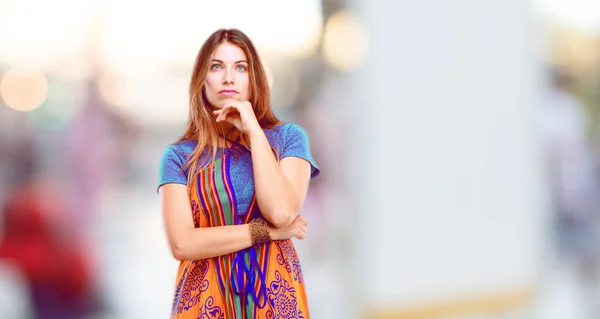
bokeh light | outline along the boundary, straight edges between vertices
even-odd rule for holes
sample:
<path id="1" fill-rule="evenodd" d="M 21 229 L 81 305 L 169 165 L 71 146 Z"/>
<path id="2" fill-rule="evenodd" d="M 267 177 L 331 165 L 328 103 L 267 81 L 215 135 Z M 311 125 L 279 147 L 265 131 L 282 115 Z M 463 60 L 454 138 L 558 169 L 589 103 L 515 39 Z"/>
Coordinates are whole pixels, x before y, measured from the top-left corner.
<path id="1" fill-rule="evenodd" d="M 5 102 L 9 107 L 18 111 L 30 111 L 40 106 L 46 98 L 48 90 L 48 83 L 43 73 L 39 70 L 28 68 L 15 67 L 9 70 L 2 78 L 0 85 L 0 94 Z"/>
<path id="2" fill-rule="evenodd" d="M 239 0 L 228 1 L 227 6 L 235 10 L 227 10 L 226 14 L 207 14 L 223 11 L 222 2 L 200 1 L 174 1 L 179 5 L 167 6 L 136 0 L 127 1 L 111 0 L 104 3 L 103 19 L 111 22 L 101 26 L 100 31 L 102 36 L 99 38 L 101 62 L 105 68 L 116 74 L 138 74 L 145 72 L 149 67 L 153 68 L 192 64 L 203 41 L 213 32 L 220 28 L 238 28 L 248 35 L 262 54 L 273 54 L 295 59 L 307 58 L 316 52 L 321 38 L 323 19 L 319 0 L 307 0 L 295 2 L 285 2 L 274 0 L 267 0 L 254 2 Z M 136 24 L 131 23 L 131 12 L 138 11 L 140 6 L 144 7 L 143 14 L 136 15 Z M 198 20 L 198 12 L 204 12 L 202 19 Z M 262 12 L 259 17 L 248 12 Z M 156 22 L 156 17 L 160 17 L 160 23 Z"/>
<path id="3" fill-rule="evenodd" d="M 352 14 L 347 11 L 338 11 L 329 18 L 325 27 L 323 42 L 323 56 L 329 65 L 338 70 L 347 71 L 357 68 L 364 60 L 368 51 L 368 38 L 365 28 Z"/>
<path id="4" fill-rule="evenodd" d="M 0 60 L 15 64 L 34 65 L 40 67 L 55 67 L 85 52 L 91 25 L 93 21 L 93 3 L 89 1 L 69 0 L 59 0 L 50 2 L 42 0 L 29 0 L 27 1 L 0 1 Z"/>
<path id="5" fill-rule="evenodd" d="M 130 102 L 126 100 L 125 93 L 127 90 L 126 84 L 115 76 L 111 74 L 105 73 L 100 76 L 98 83 L 99 91 L 102 97 L 110 104 L 117 107 L 124 107 Z"/>
<path id="6" fill-rule="evenodd" d="M 65 128 L 73 118 L 79 108 L 76 104 L 73 96 L 67 87 L 51 82 L 49 85 L 48 95 L 42 106 L 30 112 L 29 115 L 32 121 L 33 122 L 42 129 L 51 131 L 58 130 Z"/>

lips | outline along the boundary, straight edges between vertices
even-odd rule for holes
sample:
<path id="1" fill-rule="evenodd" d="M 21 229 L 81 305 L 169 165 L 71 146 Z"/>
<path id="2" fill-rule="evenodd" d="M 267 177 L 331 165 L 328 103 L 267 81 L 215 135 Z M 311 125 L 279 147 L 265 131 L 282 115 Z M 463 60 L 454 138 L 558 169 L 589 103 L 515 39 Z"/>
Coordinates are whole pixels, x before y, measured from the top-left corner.
<path id="1" fill-rule="evenodd" d="M 227 90 L 223 90 L 219 91 L 219 93 L 220 95 L 231 96 L 238 94 L 238 92 L 234 90 L 229 90 L 229 89 Z"/>

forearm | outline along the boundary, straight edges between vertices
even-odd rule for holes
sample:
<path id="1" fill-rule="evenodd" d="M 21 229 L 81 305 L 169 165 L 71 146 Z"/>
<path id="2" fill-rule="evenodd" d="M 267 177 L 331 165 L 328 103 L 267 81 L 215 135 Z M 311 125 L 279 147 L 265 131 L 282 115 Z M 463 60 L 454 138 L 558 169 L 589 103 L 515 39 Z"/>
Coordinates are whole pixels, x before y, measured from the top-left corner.
<path id="1" fill-rule="evenodd" d="M 189 229 L 185 231 L 179 231 L 171 240 L 171 247 L 174 257 L 179 260 L 193 260 L 204 259 L 233 253 L 252 246 L 252 241 L 248 223 L 243 225 L 238 225 L 211 227 L 205 227 Z"/>
<path id="2" fill-rule="evenodd" d="M 292 185 L 287 179 L 280 168 L 274 156 L 269 143 L 264 133 L 260 130 L 250 134 L 250 139 L 256 198 L 261 211 L 264 217 L 272 223 L 275 227 L 280 228 L 284 227 L 290 224 L 298 214 L 301 202 Z"/>

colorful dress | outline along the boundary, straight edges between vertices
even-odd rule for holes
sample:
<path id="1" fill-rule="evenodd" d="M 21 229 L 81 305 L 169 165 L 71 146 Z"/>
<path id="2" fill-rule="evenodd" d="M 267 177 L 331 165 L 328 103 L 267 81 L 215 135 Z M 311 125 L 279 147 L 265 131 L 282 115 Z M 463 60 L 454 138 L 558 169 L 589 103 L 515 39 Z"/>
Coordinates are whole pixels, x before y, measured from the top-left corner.
<path id="1" fill-rule="evenodd" d="M 288 239 L 250 247 L 235 253 L 201 260 L 182 260 L 177 275 L 175 293 L 171 317 L 200 319 L 217 318 L 310 318 L 301 267 L 292 241 Z M 250 151 L 239 145 L 229 148 L 220 148 L 214 163 L 199 172 L 197 180 L 190 188 L 190 201 L 195 228 L 247 224 L 251 219 L 262 216 L 256 201 Z M 306 132 L 298 125 L 287 123 L 264 131 L 270 144 L 276 149 L 280 159 L 287 157 L 297 157 L 307 160 L 311 165 L 311 179 L 320 173 L 312 157 Z M 169 146 L 164 151 L 160 165 L 159 186 L 168 183 L 187 184 L 186 172 L 181 171 L 188 156 L 197 145 L 197 141 L 185 140 Z"/>

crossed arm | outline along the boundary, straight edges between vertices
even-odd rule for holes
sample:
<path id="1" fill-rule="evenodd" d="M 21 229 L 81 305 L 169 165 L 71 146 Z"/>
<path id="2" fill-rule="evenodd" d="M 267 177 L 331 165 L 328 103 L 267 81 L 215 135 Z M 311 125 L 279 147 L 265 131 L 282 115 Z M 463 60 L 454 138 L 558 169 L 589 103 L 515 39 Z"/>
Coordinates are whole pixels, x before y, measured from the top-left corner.
<path id="1" fill-rule="evenodd" d="M 264 217 L 276 227 L 271 229 L 271 236 L 273 240 L 286 239 L 292 236 L 301 237 L 306 233 L 306 221 L 302 218 L 298 218 L 300 209 L 307 193 L 310 177 L 310 164 L 306 160 L 294 157 L 286 157 L 277 164 L 266 138 L 263 134 L 251 135 L 252 157 L 255 185 L 255 191 L 259 207 Z M 162 212 L 168 240 L 174 257 L 179 260 L 190 260 L 210 258 L 235 252 L 251 246 L 252 242 L 248 224 L 238 225 L 194 228 L 190 200 L 186 186 L 181 184 L 164 184 L 159 189 L 160 208 Z"/>

